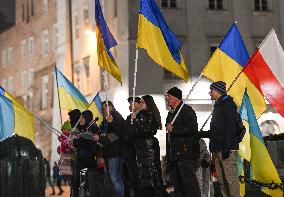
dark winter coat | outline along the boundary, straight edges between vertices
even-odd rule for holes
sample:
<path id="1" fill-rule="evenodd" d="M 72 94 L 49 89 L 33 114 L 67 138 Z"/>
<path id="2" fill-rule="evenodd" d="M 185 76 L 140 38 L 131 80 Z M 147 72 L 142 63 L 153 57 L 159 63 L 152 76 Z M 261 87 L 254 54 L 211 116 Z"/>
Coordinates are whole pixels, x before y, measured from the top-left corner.
<path id="1" fill-rule="evenodd" d="M 106 159 L 113 158 L 121 156 L 122 140 L 123 131 L 125 128 L 125 121 L 119 112 L 115 111 L 114 110 L 111 114 L 113 118 L 113 121 L 109 123 L 105 121 L 104 120 L 105 124 L 103 126 L 103 134 L 104 135 L 100 136 L 99 142 L 103 145 L 103 150 L 102 155 L 103 153 L 103 158 Z"/>
<path id="2" fill-rule="evenodd" d="M 166 141 L 167 160 L 171 161 L 186 160 L 194 160 L 200 158 L 200 152 L 199 143 L 195 136 L 197 134 L 198 128 L 197 117 L 195 112 L 189 105 L 185 104 L 182 108 L 174 123 L 172 132 L 168 133 Z M 174 118 L 182 103 L 173 111 L 169 111 L 166 121 L 166 124 L 170 124 Z"/>
<path id="3" fill-rule="evenodd" d="M 162 179 L 160 159 L 160 152 L 159 141 L 154 136 L 157 132 L 158 125 L 156 119 L 151 111 L 147 110 L 141 110 L 137 115 L 136 119 L 134 119 L 134 123 L 136 128 L 136 140 L 135 144 L 136 150 L 136 158 L 138 169 L 139 187 L 143 188 L 148 187 L 155 187 L 162 188 Z"/>
<path id="4" fill-rule="evenodd" d="M 239 135 L 237 134 L 236 125 L 238 116 L 237 112 L 237 108 L 232 98 L 227 95 L 222 96 L 215 102 L 210 125 L 210 131 L 206 131 L 202 132 L 202 137 L 209 137 L 210 140 L 209 147 L 210 152 L 216 152 L 234 150 L 238 150 L 239 146 L 238 145 L 238 141 Z"/>
<path id="5" fill-rule="evenodd" d="M 125 129 L 123 135 L 122 150 L 122 154 L 123 158 L 125 158 L 135 160 L 136 158 L 135 144 L 135 140 L 136 128 L 134 124 L 131 124 L 131 116 L 129 115 L 126 120 Z"/>

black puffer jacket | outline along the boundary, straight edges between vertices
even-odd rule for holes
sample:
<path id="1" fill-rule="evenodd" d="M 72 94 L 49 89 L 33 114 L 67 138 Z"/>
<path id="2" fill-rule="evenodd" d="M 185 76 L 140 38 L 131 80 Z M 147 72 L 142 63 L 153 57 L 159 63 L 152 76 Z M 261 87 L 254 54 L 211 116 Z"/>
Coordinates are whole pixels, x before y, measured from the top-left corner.
<path id="1" fill-rule="evenodd" d="M 201 137 L 209 137 L 210 141 L 209 146 L 210 152 L 216 152 L 232 150 L 239 150 L 238 141 L 239 135 L 237 134 L 236 127 L 237 120 L 238 116 L 237 112 L 237 108 L 232 98 L 232 97 L 225 95 L 219 98 L 214 105 L 214 108 L 210 125 L 210 131 L 203 131 Z"/>
<path id="2" fill-rule="evenodd" d="M 139 187 L 157 187 L 161 188 L 162 186 L 161 164 L 160 163 L 160 152 L 159 141 L 154 136 L 157 132 L 158 125 L 156 119 L 151 111 L 147 110 L 141 110 L 138 114 L 134 122 L 136 129 L 136 139 L 135 143 L 136 153 L 136 158 L 138 169 Z"/>
<path id="3" fill-rule="evenodd" d="M 173 131 L 167 134 L 166 144 L 167 158 L 169 161 L 188 160 L 192 160 L 199 159 L 200 155 L 200 150 L 199 143 L 195 136 L 197 134 L 198 128 L 197 117 L 195 112 L 189 105 L 185 104 L 182 108 L 173 125 Z M 170 124 L 182 104 L 178 105 L 174 111 L 169 112 L 166 120 L 166 124 Z"/>

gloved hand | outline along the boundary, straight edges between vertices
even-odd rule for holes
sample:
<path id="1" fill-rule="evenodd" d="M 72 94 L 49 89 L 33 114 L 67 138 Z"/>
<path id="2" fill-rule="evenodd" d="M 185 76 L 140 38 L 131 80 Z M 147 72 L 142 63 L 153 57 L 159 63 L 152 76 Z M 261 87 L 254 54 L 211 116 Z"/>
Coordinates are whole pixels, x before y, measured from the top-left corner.
<path id="1" fill-rule="evenodd" d="M 202 166 L 200 167 L 207 168 L 210 166 L 210 162 L 205 160 L 206 159 L 202 159 L 200 165 Z"/>
<path id="2" fill-rule="evenodd" d="M 225 150 L 226 151 L 222 151 L 222 159 L 225 160 L 229 158 L 231 151 Z"/>

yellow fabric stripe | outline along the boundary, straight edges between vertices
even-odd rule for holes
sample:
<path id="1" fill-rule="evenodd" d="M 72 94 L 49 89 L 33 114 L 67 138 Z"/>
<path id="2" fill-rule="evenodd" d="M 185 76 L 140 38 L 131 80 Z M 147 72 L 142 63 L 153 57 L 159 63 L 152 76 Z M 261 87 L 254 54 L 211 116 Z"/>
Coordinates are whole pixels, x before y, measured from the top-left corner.
<path id="1" fill-rule="evenodd" d="M 182 57 L 181 53 L 180 52 L 181 60 L 181 64 L 178 64 L 173 58 L 168 48 L 161 32 L 160 29 L 147 20 L 144 16 L 140 14 L 139 17 L 138 31 L 137 46 L 138 48 L 142 48 L 146 50 L 149 56 L 158 64 L 179 77 L 186 81 L 188 81 L 189 77 L 189 73 Z"/>
<path id="2" fill-rule="evenodd" d="M 99 66 L 106 70 L 107 71 L 116 79 L 121 83 L 122 83 L 121 75 L 120 71 L 118 67 L 114 61 L 108 54 L 106 50 L 105 45 L 104 45 L 102 37 L 98 29 L 97 30 L 97 44 L 98 62 Z"/>
<path id="3" fill-rule="evenodd" d="M 73 97 L 62 87 L 58 87 L 59 94 L 60 106 L 63 109 L 73 110 L 74 109 L 80 109 L 78 110 L 83 111 L 87 109 L 88 105 L 88 103 L 84 103 L 80 100 Z"/>
<path id="4" fill-rule="evenodd" d="M 15 117 L 15 125 L 14 132 L 20 136 L 24 137 L 31 140 L 32 141 L 34 141 L 34 121 L 33 114 L 29 111 L 20 103 L 14 98 L 9 94 L 6 92 L 3 94 L 13 102 Z"/>
<path id="5" fill-rule="evenodd" d="M 91 102 L 91 103 L 88 109 L 91 111 L 92 111 L 94 119 L 96 118 L 94 117 L 98 117 L 100 119 L 97 121 L 97 125 L 101 125 L 102 119 L 103 121 L 103 117 L 101 113 L 101 111 L 100 113 L 97 107 L 95 102 Z"/>
<path id="6" fill-rule="evenodd" d="M 216 49 L 213 55 L 210 59 L 205 67 L 201 73 L 208 78 L 213 81 L 218 81 L 220 80 L 226 82 L 228 90 L 230 85 L 241 71 L 242 67 L 236 62 L 219 49 Z M 232 96 L 235 102 L 240 107 L 242 102 L 244 91 L 247 86 L 249 96 L 257 118 L 266 110 L 266 106 L 265 101 L 262 94 L 258 90 L 249 80 L 243 72 L 236 81 L 228 93 L 231 97 Z"/>
<path id="7" fill-rule="evenodd" d="M 246 132 L 245 136 L 244 136 L 242 141 L 239 145 L 239 150 L 238 152 L 240 156 L 248 161 L 250 161 L 251 156 L 250 139 L 249 125 L 247 121 L 243 121 L 243 123 L 246 128 Z"/>
<path id="8" fill-rule="evenodd" d="M 251 151 L 251 159 L 252 171 L 252 175 L 254 179 L 260 182 L 267 183 L 273 182 L 276 183 L 281 183 L 278 173 L 272 161 L 267 149 L 263 143 L 256 137 L 252 134 L 250 135 Z M 283 196 L 283 191 L 279 189 L 275 190 L 271 190 L 266 188 L 262 190 L 264 191 L 263 192 L 274 197 L 278 197 Z"/>

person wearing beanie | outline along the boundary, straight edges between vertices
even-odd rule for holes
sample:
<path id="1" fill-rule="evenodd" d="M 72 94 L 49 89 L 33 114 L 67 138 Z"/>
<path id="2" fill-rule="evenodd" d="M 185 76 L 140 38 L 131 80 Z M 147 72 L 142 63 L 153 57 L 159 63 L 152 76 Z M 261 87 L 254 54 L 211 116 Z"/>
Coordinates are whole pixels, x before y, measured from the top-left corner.
<path id="1" fill-rule="evenodd" d="M 182 97 L 182 92 L 178 87 L 173 87 L 166 92 L 165 99 L 167 104 L 171 109 L 168 113 L 166 121 L 166 127 L 167 131 L 166 140 L 166 157 L 170 164 L 169 171 L 170 175 L 174 188 L 174 195 L 177 196 L 191 197 L 192 196 L 196 197 L 200 197 L 201 195 L 200 189 L 197 177 L 196 178 L 197 166 L 200 156 L 199 143 L 197 139 L 196 141 L 195 135 L 197 134 L 198 128 L 197 117 L 195 111 L 188 104 L 183 104 Z M 181 110 L 173 124 L 171 123 L 179 110 L 180 108 Z"/>
<path id="2" fill-rule="evenodd" d="M 209 149 L 212 154 L 212 161 L 215 165 L 217 173 L 217 180 L 220 186 L 221 191 L 223 196 L 229 197 L 236 197 L 240 195 L 240 189 L 237 170 L 237 151 L 239 148 L 239 136 L 237 130 L 237 126 L 238 116 L 237 107 L 232 98 L 226 94 L 226 83 L 222 81 L 213 82 L 210 86 L 210 90 L 209 94 L 211 98 L 211 100 L 215 101 L 209 131 L 201 131 L 197 134 L 198 138 L 210 138 Z"/>
<path id="3" fill-rule="evenodd" d="M 75 109 L 73 110 L 68 113 L 70 121 L 70 123 L 72 127 L 73 128 L 74 128 L 77 122 L 78 122 L 81 115 L 81 111 L 79 109 Z"/>

